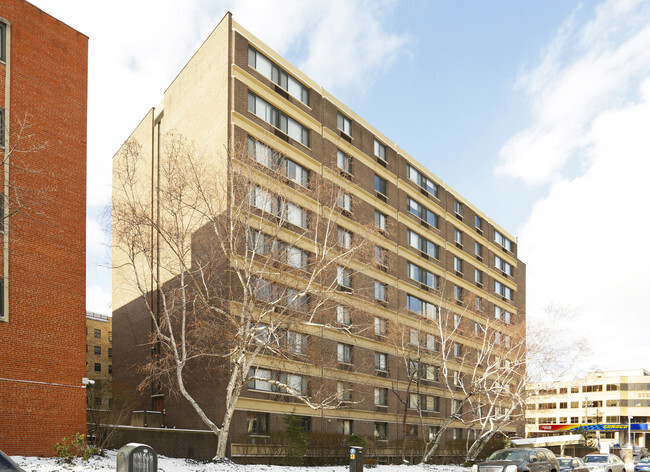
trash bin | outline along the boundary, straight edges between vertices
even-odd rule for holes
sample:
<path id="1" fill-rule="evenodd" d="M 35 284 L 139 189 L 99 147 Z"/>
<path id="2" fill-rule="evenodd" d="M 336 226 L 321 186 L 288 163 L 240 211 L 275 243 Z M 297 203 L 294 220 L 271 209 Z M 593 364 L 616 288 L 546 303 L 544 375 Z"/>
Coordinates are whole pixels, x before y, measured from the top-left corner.
<path id="1" fill-rule="evenodd" d="M 363 470 L 364 459 L 363 456 L 363 448 L 358 446 L 350 446 L 349 470 L 351 472 L 362 472 Z"/>

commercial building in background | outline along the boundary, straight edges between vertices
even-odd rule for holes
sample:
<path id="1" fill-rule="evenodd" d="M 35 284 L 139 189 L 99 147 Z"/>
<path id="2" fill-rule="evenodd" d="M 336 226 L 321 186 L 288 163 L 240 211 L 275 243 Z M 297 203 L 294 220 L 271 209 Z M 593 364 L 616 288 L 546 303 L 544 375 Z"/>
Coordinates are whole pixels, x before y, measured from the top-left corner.
<path id="1" fill-rule="evenodd" d="M 602 446 L 624 445 L 631 440 L 634 446 L 647 447 L 650 422 L 650 373 L 644 369 L 626 370 L 588 373 L 587 378 L 549 384 L 535 384 L 528 388 L 537 393 L 528 398 L 526 410 L 526 437 L 551 436 L 566 433 L 574 434 L 582 430 L 587 430 L 592 438 L 592 444 L 599 441 Z"/>
<path id="2" fill-rule="evenodd" d="M 106 315 L 91 312 L 87 312 L 86 317 L 86 377 L 94 382 L 87 387 L 87 409 L 110 409 L 112 401 L 112 318 Z"/>
<path id="3" fill-rule="evenodd" d="M 9 454 L 51 456 L 55 454 L 54 444 L 76 433 L 85 433 L 86 408 L 84 336 L 85 320 L 85 269 L 86 146 L 87 92 L 87 37 L 23 0 L 4 0 L 0 5 L 0 152 L 3 160 L 0 169 L 3 185 L 1 210 L 0 261 L 0 449 Z"/>
<path id="4" fill-rule="evenodd" d="M 393 449 L 405 437 L 430 437 L 451 414 L 454 406 L 439 374 L 439 332 L 431 319 L 440 309 L 452 314 L 454 335 L 446 340 L 457 358 L 476 348 L 475 335 L 489 322 L 502 349 L 495 348 L 492 358 L 519 340 L 517 333 L 525 323 L 525 265 L 518 259 L 516 239 L 372 126 L 237 23 L 228 13 L 167 89 L 161 104 L 150 110 L 132 134 L 147 162 L 140 170 L 137 188 L 144 200 L 159 198 L 157 184 L 165 158 L 160 144 L 170 130 L 182 135 L 215 161 L 215 167 L 244 169 L 260 179 L 252 200 L 265 193 L 264 185 L 271 185 L 284 195 L 291 220 L 286 234 L 307 228 L 311 210 L 324 201 L 313 200 L 315 180 L 342 190 L 337 201 L 339 246 L 346 247 L 363 224 L 378 228 L 375 263 L 368 262 L 353 275 L 338 267 L 339 305 L 324 314 L 323 329 L 316 334 L 322 355 L 333 360 L 317 374 L 295 356 L 283 360 L 282 373 L 272 358 L 262 354 L 252 372 L 259 378 L 249 382 L 237 405 L 230 432 L 231 456 L 236 457 L 246 444 L 270 444 L 284 428 L 283 415 L 293 412 L 303 418 L 303 426 L 315 434 L 355 434 Z M 135 300 L 133 275 L 127 263 L 113 275 L 114 382 L 134 387 L 143 380 L 136 367 L 149 361 L 154 350 L 150 317 Z M 160 411 L 165 427 L 207 429 L 187 402 L 170 396 L 164 383 L 145 390 L 136 409 Z M 342 401 L 340 409 L 314 410 L 262 379 L 283 379 L 300 391 L 329 382 Z M 217 424 L 221 421 L 226 377 L 199 375 L 190 384 L 199 402 Z M 408 348 L 419 349 L 422 382 L 407 396 L 406 368 L 387 332 L 401 327 L 409 333 Z M 444 439 L 464 444 L 470 430 L 457 420 Z M 422 405 L 422 417 L 409 408 L 405 427 L 402 422 L 405 403 Z M 362 301 L 349 292 L 365 286 L 371 295 Z M 113 262 L 119 266 L 125 255 L 113 251 Z M 308 326 L 290 328 L 307 334 Z M 309 261 L 311 254 L 301 254 L 300 260 Z M 301 273 L 285 263 L 284 270 Z M 514 432 L 517 426 L 510 424 L 505 432 Z M 154 268 L 159 262 L 155 257 L 149 261 Z M 118 153 L 113 166 L 121 166 Z M 277 210 L 277 200 L 267 211 Z M 150 235 L 155 247 L 158 235 Z M 222 283 L 229 283 L 225 270 Z M 114 201 L 125 198 L 117 192 Z"/>

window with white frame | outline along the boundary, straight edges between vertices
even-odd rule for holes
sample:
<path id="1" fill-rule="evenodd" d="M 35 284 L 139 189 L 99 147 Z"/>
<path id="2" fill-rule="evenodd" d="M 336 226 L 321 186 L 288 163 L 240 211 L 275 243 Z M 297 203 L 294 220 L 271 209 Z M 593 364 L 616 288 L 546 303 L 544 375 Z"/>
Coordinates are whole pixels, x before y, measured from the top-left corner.
<path id="1" fill-rule="evenodd" d="M 415 232 L 409 229 L 407 232 L 407 240 L 409 245 L 414 248 L 418 250 L 427 254 L 427 255 L 436 259 L 439 259 L 439 246 Z"/>
<path id="2" fill-rule="evenodd" d="M 374 295 L 376 300 L 385 302 L 386 300 L 387 302 L 387 285 L 378 281 L 374 281 Z"/>
<path id="3" fill-rule="evenodd" d="M 337 202 L 338 207 L 348 212 L 351 212 L 351 198 L 350 194 L 341 191 L 339 194 Z"/>
<path id="4" fill-rule="evenodd" d="M 352 237 L 352 233 L 343 228 L 339 226 L 337 229 L 337 244 L 342 248 L 347 249 L 351 249 Z"/>
<path id="5" fill-rule="evenodd" d="M 411 181 L 415 182 L 418 186 L 437 198 L 438 196 L 438 188 L 436 184 L 432 181 L 426 177 L 419 171 L 409 164 L 407 164 L 407 176 Z"/>
<path id="6" fill-rule="evenodd" d="M 407 211 L 434 227 L 438 229 L 438 224 L 439 220 L 438 215 L 431 211 L 415 200 L 408 197 L 407 200 Z"/>
<path id="7" fill-rule="evenodd" d="M 278 382 L 282 384 L 279 388 L 280 391 L 284 393 L 289 393 L 295 395 L 302 395 L 306 393 L 307 389 L 307 383 L 305 377 L 301 375 L 292 373 L 287 373 L 281 372 L 278 376 Z"/>
<path id="8" fill-rule="evenodd" d="M 494 307 L 494 311 L 495 319 L 503 321 L 508 324 L 512 323 L 511 322 L 511 313 L 496 305 Z"/>
<path id="9" fill-rule="evenodd" d="M 435 319 L 437 312 L 437 307 L 433 304 L 425 301 L 413 295 L 407 294 L 407 309 L 412 312 L 425 316 L 431 319 Z"/>
<path id="10" fill-rule="evenodd" d="M 452 412 L 455 413 L 460 413 L 462 408 L 462 401 L 456 399 L 452 401 Z"/>
<path id="11" fill-rule="evenodd" d="M 344 133 L 349 136 L 351 136 L 351 122 L 349 118 L 348 118 L 340 112 L 338 112 L 337 115 L 337 128 Z"/>
<path id="12" fill-rule="evenodd" d="M 482 230 L 482 218 L 477 215 L 475 215 L 474 220 L 474 224 L 476 229 Z"/>
<path id="13" fill-rule="evenodd" d="M 306 270 L 308 265 L 308 253 L 301 249 L 297 248 L 293 246 L 287 246 L 286 255 L 287 263 L 289 266 L 303 270 Z"/>
<path id="14" fill-rule="evenodd" d="M 308 147 L 310 146 L 309 129 L 305 127 L 261 98 L 249 91 L 248 98 L 248 110 L 252 113 L 281 131 L 293 139 Z"/>
<path id="15" fill-rule="evenodd" d="M 460 327 L 461 323 L 461 316 L 458 314 L 454 314 L 453 317 L 453 325 L 455 329 L 458 329 Z"/>
<path id="16" fill-rule="evenodd" d="M 385 231 L 387 227 L 387 219 L 386 215 L 377 210 L 375 210 L 374 215 L 374 223 L 377 228 L 382 231 Z"/>
<path id="17" fill-rule="evenodd" d="M 350 311 L 349 307 L 341 305 L 337 305 L 336 309 L 337 317 L 337 322 L 339 323 L 347 326 L 351 324 L 351 318 Z"/>
<path id="18" fill-rule="evenodd" d="M 341 343 L 337 343 L 337 361 L 343 363 L 351 363 L 352 346 L 347 344 Z"/>
<path id="19" fill-rule="evenodd" d="M 387 423 L 383 422 L 376 422 L 374 426 L 374 433 L 373 435 L 375 440 L 385 441 L 387 438 Z"/>
<path id="20" fill-rule="evenodd" d="M 414 346 L 419 346 L 419 333 L 418 331 L 414 329 L 410 329 L 409 334 L 409 343 Z"/>
<path id="21" fill-rule="evenodd" d="M 305 312 L 308 310 L 309 302 L 309 295 L 292 288 L 286 288 L 286 295 L 287 307 L 293 310 L 301 312 Z"/>
<path id="22" fill-rule="evenodd" d="M 374 142 L 374 155 L 384 161 L 386 161 L 386 148 L 384 144 L 375 139 Z"/>
<path id="23" fill-rule="evenodd" d="M 462 273 L 463 271 L 463 263 L 462 259 L 461 259 L 456 256 L 454 256 L 454 270 L 457 272 Z"/>
<path id="24" fill-rule="evenodd" d="M 381 371 L 387 371 L 387 354 L 385 353 L 375 352 L 375 369 Z"/>
<path id="25" fill-rule="evenodd" d="M 266 78 L 270 80 L 309 107 L 309 89 L 258 51 L 249 46 L 248 59 L 249 66 L 255 69 Z"/>
<path id="26" fill-rule="evenodd" d="M 408 397 L 408 408 L 411 409 L 418 409 L 420 406 L 420 395 L 416 393 L 410 393 Z"/>
<path id="27" fill-rule="evenodd" d="M 463 299 L 463 291 L 462 287 L 458 286 L 459 285 L 454 285 L 454 298 L 458 301 L 462 301 Z"/>
<path id="28" fill-rule="evenodd" d="M 507 299 L 512 301 L 513 297 L 513 290 L 509 287 L 496 280 L 495 279 L 494 289 L 496 293 Z"/>
<path id="29" fill-rule="evenodd" d="M 300 354 L 304 353 L 306 349 L 306 337 L 304 334 L 292 331 L 288 331 L 286 336 L 287 342 L 287 346 L 290 351 L 295 353 Z"/>
<path id="30" fill-rule="evenodd" d="M 284 217 L 288 223 L 295 225 L 304 229 L 308 229 L 308 214 L 306 210 L 299 206 L 291 202 L 286 202 L 284 209 Z"/>
<path id="31" fill-rule="evenodd" d="M 388 195 L 387 194 L 387 183 L 386 179 L 383 178 L 376 174 L 375 173 L 374 183 L 375 181 L 374 185 L 375 191 L 384 196 Z"/>
<path id="32" fill-rule="evenodd" d="M 483 273 L 479 269 L 475 269 L 475 282 L 478 284 L 482 284 L 483 282 Z"/>
<path id="33" fill-rule="evenodd" d="M 374 334 L 378 336 L 384 336 L 386 333 L 386 322 L 385 318 L 375 317 L 374 322 Z"/>
<path id="34" fill-rule="evenodd" d="M 494 261 L 495 267 L 506 273 L 507 275 L 512 276 L 513 276 L 513 266 L 509 263 L 503 259 L 496 255 L 494 257 Z"/>
<path id="35" fill-rule="evenodd" d="M 436 290 L 440 289 L 439 288 L 439 276 L 428 271 L 415 264 L 408 262 L 407 265 L 407 274 L 409 278 L 427 286 Z"/>
<path id="36" fill-rule="evenodd" d="M 375 263 L 380 266 L 383 267 L 387 267 L 387 250 L 379 246 L 375 246 Z"/>
<path id="37" fill-rule="evenodd" d="M 494 229 L 494 238 L 495 242 L 496 242 L 504 248 L 509 251 L 512 252 L 512 242 L 498 231 Z"/>
<path id="38" fill-rule="evenodd" d="M 423 365 L 422 371 L 424 379 L 432 381 L 438 381 L 439 379 L 439 372 L 438 367 L 431 365 Z"/>
<path id="39" fill-rule="evenodd" d="M 380 388 L 376 387 L 374 390 L 374 405 L 379 406 L 387 406 L 388 402 L 388 389 L 386 388 Z"/>
<path id="40" fill-rule="evenodd" d="M 462 237 L 463 235 L 461 231 L 456 228 L 454 228 L 454 240 L 456 244 L 462 245 Z"/>
<path id="41" fill-rule="evenodd" d="M 475 256 L 482 257 L 482 249 L 483 249 L 482 245 L 477 242 L 475 242 L 474 247 Z"/>
<path id="42" fill-rule="evenodd" d="M 475 297 L 475 310 L 477 311 L 481 311 L 482 309 L 482 300 L 479 296 Z"/>
<path id="43" fill-rule="evenodd" d="M 340 149 L 337 152 L 337 167 L 341 170 L 348 174 L 352 175 L 352 161 L 351 157 L 344 153 Z"/>
<path id="44" fill-rule="evenodd" d="M 268 382 L 272 379 L 270 370 L 258 367 L 252 367 L 249 371 L 248 378 L 250 379 L 247 385 L 248 389 L 266 391 L 271 391 L 273 390 L 271 382 Z"/>
<path id="45" fill-rule="evenodd" d="M 483 328 L 480 323 L 476 322 L 474 322 L 474 334 L 477 336 L 481 336 L 483 332 Z"/>
<path id="46" fill-rule="evenodd" d="M 338 285 L 346 287 L 351 288 L 351 280 L 352 276 L 350 270 L 346 268 L 341 266 L 337 266 L 337 281 Z"/>
<path id="47" fill-rule="evenodd" d="M 309 170 L 302 166 L 289 159 L 285 159 L 286 167 L 286 175 L 289 180 L 294 182 L 304 187 L 308 187 L 309 177 Z"/>
<path id="48" fill-rule="evenodd" d="M 454 211 L 457 215 L 462 216 L 462 204 L 460 201 L 456 200 L 454 200 Z"/>
<path id="49" fill-rule="evenodd" d="M 351 393 L 352 391 L 351 386 L 343 382 L 337 382 L 337 400 L 343 402 L 347 401 L 351 401 L 352 397 Z"/>
<path id="50" fill-rule="evenodd" d="M 353 420 L 338 420 L 338 432 L 343 435 L 348 436 L 352 434 L 353 430 Z"/>
<path id="51" fill-rule="evenodd" d="M 434 335 L 430 334 L 426 334 L 426 345 L 427 349 L 434 351 L 439 351 L 440 347 L 439 343 L 437 339 Z"/>

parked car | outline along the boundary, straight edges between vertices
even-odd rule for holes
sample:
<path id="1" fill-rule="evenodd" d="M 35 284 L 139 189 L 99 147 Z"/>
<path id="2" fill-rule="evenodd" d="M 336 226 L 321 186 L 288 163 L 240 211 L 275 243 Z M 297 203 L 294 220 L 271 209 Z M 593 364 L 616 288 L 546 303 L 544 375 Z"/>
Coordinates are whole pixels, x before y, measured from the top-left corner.
<path id="1" fill-rule="evenodd" d="M 650 472 L 650 457 L 646 457 L 641 459 L 635 464 L 634 468 L 634 472 Z"/>
<path id="2" fill-rule="evenodd" d="M 619 457 L 613 454 L 589 454 L 582 458 L 587 468 L 592 472 L 625 472 L 625 464 Z"/>
<path id="3" fill-rule="evenodd" d="M 472 472 L 560 472 L 560 465 L 553 452 L 544 448 L 511 448 L 494 451 L 483 463 L 475 464 L 472 468 Z"/>
<path id="4" fill-rule="evenodd" d="M 589 470 L 581 459 L 574 457 L 557 457 L 558 461 L 560 465 L 560 472 L 588 472 Z"/>

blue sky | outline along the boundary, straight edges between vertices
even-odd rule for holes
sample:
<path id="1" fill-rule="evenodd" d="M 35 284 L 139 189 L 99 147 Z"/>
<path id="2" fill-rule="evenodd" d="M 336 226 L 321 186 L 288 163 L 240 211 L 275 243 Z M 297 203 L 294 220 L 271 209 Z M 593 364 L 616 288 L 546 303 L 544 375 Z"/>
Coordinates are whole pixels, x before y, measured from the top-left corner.
<path id="1" fill-rule="evenodd" d="M 373 0 L 285 1 L 279 9 L 277 3 L 257 0 L 117 1 L 100 3 L 83 0 L 32 0 L 37 5 L 90 37 L 88 224 L 88 309 L 110 313 L 110 277 L 106 235 L 100 231 L 99 215 L 109 202 L 111 157 L 148 109 L 161 101 L 163 91 L 228 9 L 233 11 L 237 21 L 308 74 L 519 239 L 520 258 L 527 263 L 528 319 L 544 319 L 546 305 L 560 306 L 563 314 L 555 323 L 567 338 L 587 337 L 593 352 L 581 370 L 649 367 L 643 357 L 649 310 L 644 297 L 650 287 L 650 254 L 642 249 L 649 228 L 644 215 L 650 197 L 646 179 L 650 165 L 650 3 L 637 0 L 580 1 L 415 1 Z M 614 341 L 620 347 L 603 349 Z"/>

